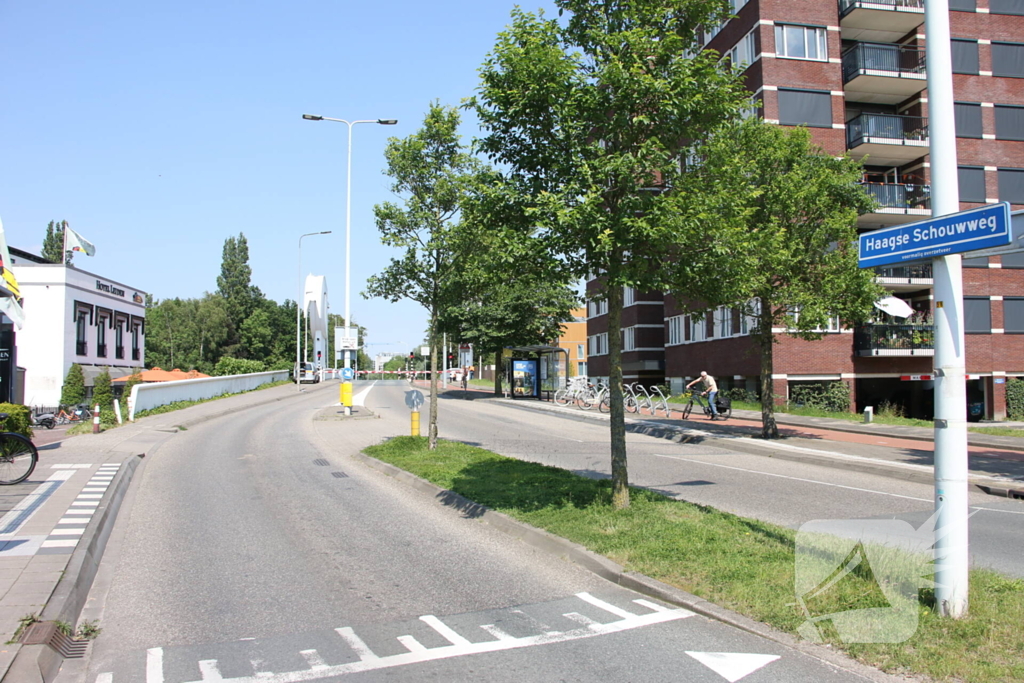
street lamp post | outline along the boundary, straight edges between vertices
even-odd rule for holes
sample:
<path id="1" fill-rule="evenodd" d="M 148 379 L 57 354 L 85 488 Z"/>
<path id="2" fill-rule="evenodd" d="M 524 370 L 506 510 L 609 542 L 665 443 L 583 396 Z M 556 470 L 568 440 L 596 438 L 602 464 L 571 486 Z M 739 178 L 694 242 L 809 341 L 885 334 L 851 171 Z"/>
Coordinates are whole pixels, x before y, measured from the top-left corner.
<path id="1" fill-rule="evenodd" d="M 300 312 L 305 292 L 304 284 L 302 278 L 301 253 L 302 239 L 307 236 L 329 234 L 333 231 L 322 231 L 303 234 L 299 238 L 299 296 L 296 302 L 296 359 L 295 374 L 297 389 L 301 389 L 301 365 L 302 361 L 300 336 L 301 338 L 301 323 Z"/>
<path id="2" fill-rule="evenodd" d="M 379 125 L 395 125 L 398 121 L 394 119 L 382 119 L 349 121 L 317 115 L 303 114 L 302 119 L 313 121 L 330 121 L 344 123 L 348 128 L 347 157 L 346 183 L 345 252 L 345 296 L 344 311 L 345 339 L 351 339 L 350 292 L 351 233 L 351 188 L 352 138 L 353 125 L 365 123 L 375 123 Z M 351 349 L 344 348 L 344 369 L 351 368 Z M 350 408 L 346 406 L 345 413 L 349 414 Z"/>

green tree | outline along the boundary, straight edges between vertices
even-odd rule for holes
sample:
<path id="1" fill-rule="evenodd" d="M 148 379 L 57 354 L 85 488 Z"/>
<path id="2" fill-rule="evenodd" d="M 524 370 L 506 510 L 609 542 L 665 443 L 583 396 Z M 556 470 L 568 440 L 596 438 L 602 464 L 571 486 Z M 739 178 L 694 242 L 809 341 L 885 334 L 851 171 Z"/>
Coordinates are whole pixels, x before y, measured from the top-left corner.
<path id="1" fill-rule="evenodd" d="M 561 21 L 514 9 L 512 25 L 499 35 L 497 43 L 481 69 L 482 82 L 473 103 L 485 134 L 479 148 L 504 170 L 509 206 L 524 211 L 575 279 L 600 272 L 608 307 L 611 402 L 611 462 L 614 505 L 621 508 L 629 505 L 628 472 L 621 384 L 621 313 L 624 287 L 659 290 L 664 283 L 664 269 L 653 267 L 681 256 L 706 263 L 714 245 L 692 211 L 680 212 L 682 202 L 707 201 L 698 197 L 681 197 L 677 190 L 685 170 L 680 160 L 723 122 L 735 118 L 749 99 L 736 74 L 699 43 L 700 27 L 715 24 L 727 15 L 726 0 L 555 0 Z"/>
<path id="2" fill-rule="evenodd" d="M 65 253 L 63 239 L 65 230 L 67 226 L 67 221 L 50 221 L 46 229 L 41 255 L 44 258 L 55 263 L 71 263 L 72 253 Z"/>
<path id="3" fill-rule="evenodd" d="M 714 137 L 704 146 L 699 168 L 688 177 L 692 193 L 727 191 L 733 211 L 746 217 L 742 223 L 725 224 L 709 217 L 720 239 L 728 245 L 716 268 L 706 272 L 678 271 L 676 282 L 667 289 L 683 299 L 714 306 L 738 303 L 742 313 L 755 318 L 752 334 L 759 351 L 761 366 L 762 437 L 778 438 L 772 387 L 774 328 L 785 327 L 791 335 L 808 340 L 820 339 L 831 317 L 849 325 L 864 320 L 883 291 L 873 282 L 873 271 L 858 269 L 856 216 L 869 210 L 873 203 L 858 184 L 862 174 L 861 164 L 853 159 L 832 157 L 810 143 L 810 132 L 802 128 L 788 130 L 752 119 L 741 123 Z"/>
<path id="4" fill-rule="evenodd" d="M 95 377 L 91 405 L 93 407 L 99 404 L 100 410 L 101 421 L 105 420 L 109 422 L 113 412 L 113 394 L 111 386 L 111 377 L 107 368 L 105 369 Z"/>
<path id="5" fill-rule="evenodd" d="M 60 401 L 62 406 L 74 406 L 83 403 L 85 400 L 86 391 L 83 371 L 81 366 L 77 364 L 72 364 L 66 376 L 62 389 L 61 397 Z"/>
<path id="6" fill-rule="evenodd" d="M 460 121 L 458 111 L 433 102 L 426 114 L 422 129 L 405 139 L 390 138 L 385 154 L 388 165 L 386 174 L 393 179 L 392 190 L 403 199 L 404 207 L 388 202 L 374 206 L 376 222 L 384 244 L 404 250 L 401 258 L 394 258 L 383 272 L 370 278 L 366 294 L 394 301 L 410 299 L 426 307 L 428 314 L 432 367 L 439 368 L 440 336 L 440 317 L 455 296 L 454 276 L 458 263 L 456 231 L 461 221 L 461 211 L 478 178 L 482 165 L 464 149 L 457 131 Z M 435 449 L 437 437 L 437 402 L 433 399 L 430 404 L 428 435 L 429 449 Z M 431 373 L 431 395 L 437 397 L 438 373 Z"/>
<path id="7" fill-rule="evenodd" d="M 266 371 L 265 365 L 260 361 L 245 359 L 234 358 L 225 356 L 219 359 L 212 374 L 215 376 L 221 376 L 256 373 Z"/>
<path id="8" fill-rule="evenodd" d="M 247 241 L 243 233 L 236 237 L 230 237 L 225 241 L 222 254 L 221 272 L 217 279 L 217 293 L 224 298 L 231 327 L 231 343 L 240 343 L 240 333 L 242 325 L 247 317 L 253 313 L 263 296 L 259 289 L 251 284 L 251 268 L 248 263 L 249 255 Z M 243 346 L 240 353 L 247 353 Z"/>
<path id="9" fill-rule="evenodd" d="M 459 235 L 466 243 L 457 251 L 474 255 L 463 260 L 455 275 L 459 296 L 443 313 L 442 327 L 454 339 L 473 344 L 475 356 L 493 355 L 496 369 L 502 367 L 501 357 L 504 347 L 549 344 L 560 336 L 562 323 L 572 320 L 571 310 L 579 304 L 577 293 L 566 283 L 566 274 L 545 249 L 542 241 L 531 234 L 531 230 L 516 227 L 514 223 L 497 221 L 489 212 L 471 207 Z M 494 394 L 501 395 L 500 372 L 495 372 Z M 486 199 L 469 206 L 487 206 Z M 511 269 L 515 270 L 515 277 L 508 277 Z"/>

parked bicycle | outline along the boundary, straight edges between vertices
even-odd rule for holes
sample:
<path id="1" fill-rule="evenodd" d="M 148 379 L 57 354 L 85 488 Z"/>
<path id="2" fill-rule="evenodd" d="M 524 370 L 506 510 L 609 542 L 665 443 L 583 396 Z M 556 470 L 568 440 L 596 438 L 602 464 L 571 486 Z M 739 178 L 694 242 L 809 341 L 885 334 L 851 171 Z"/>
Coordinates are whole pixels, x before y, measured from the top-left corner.
<path id="1" fill-rule="evenodd" d="M 0 485 L 12 485 L 22 482 L 32 474 L 38 460 L 38 451 L 29 439 L 16 432 L 0 432 Z M 0 413 L 0 425 L 6 427 L 6 423 L 9 417 L 9 413 Z"/>
<path id="2" fill-rule="evenodd" d="M 708 419 L 713 416 L 710 405 L 701 394 L 701 390 L 693 389 L 690 392 L 690 398 L 688 402 L 682 409 L 682 419 L 688 419 L 692 411 L 695 404 L 699 405 Z M 723 419 L 728 419 L 731 415 L 731 399 L 726 396 L 722 396 L 720 392 L 716 398 L 716 404 L 717 414 Z"/>
<path id="3" fill-rule="evenodd" d="M 55 417 L 56 424 L 61 425 L 85 421 L 92 418 L 92 412 L 85 406 L 79 406 L 72 408 L 65 409 L 63 406 Z"/>

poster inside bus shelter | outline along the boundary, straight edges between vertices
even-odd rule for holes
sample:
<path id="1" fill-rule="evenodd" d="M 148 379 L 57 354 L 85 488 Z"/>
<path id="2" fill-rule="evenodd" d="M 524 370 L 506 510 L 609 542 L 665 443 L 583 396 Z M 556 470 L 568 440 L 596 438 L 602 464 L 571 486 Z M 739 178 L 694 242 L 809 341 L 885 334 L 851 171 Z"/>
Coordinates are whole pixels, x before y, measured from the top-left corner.
<path id="1" fill-rule="evenodd" d="M 513 392 L 515 397 L 537 397 L 537 362 L 534 360 L 515 360 L 513 363 Z"/>

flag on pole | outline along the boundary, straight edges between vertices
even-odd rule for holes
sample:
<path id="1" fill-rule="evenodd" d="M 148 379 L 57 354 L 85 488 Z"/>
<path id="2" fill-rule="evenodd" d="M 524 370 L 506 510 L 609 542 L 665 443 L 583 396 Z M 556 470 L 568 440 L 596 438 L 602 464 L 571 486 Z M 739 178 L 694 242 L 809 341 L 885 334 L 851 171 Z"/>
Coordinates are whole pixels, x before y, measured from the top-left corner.
<path id="1" fill-rule="evenodd" d="M 2 275 L 2 287 L 8 291 L 0 292 L 0 311 L 7 315 L 19 328 L 23 327 L 25 316 L 21 303 L 20 289 L 13 271 L 10 267 L 11 261 L 3 227 L 0 220 L 0 275 Z"/>
<path id="2" fill-rule="evenodd" d="M 94 256 L 96 251 L 95 246 L 90 242 L 69 227 L 65 227 L 65 251 L 81 252 L 88 256 Z"/>

